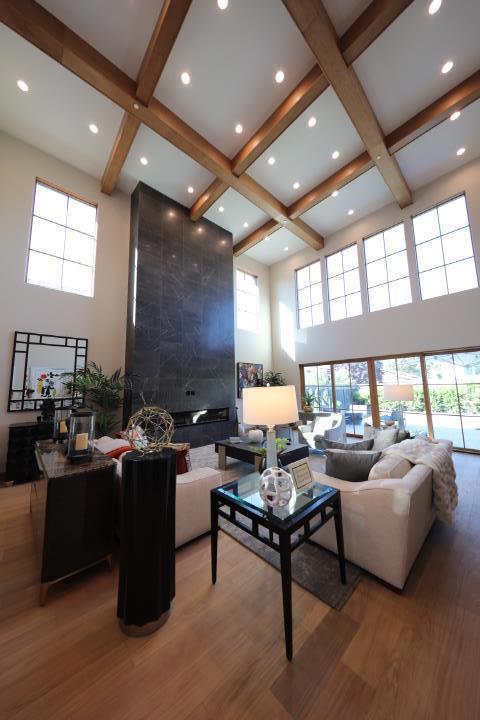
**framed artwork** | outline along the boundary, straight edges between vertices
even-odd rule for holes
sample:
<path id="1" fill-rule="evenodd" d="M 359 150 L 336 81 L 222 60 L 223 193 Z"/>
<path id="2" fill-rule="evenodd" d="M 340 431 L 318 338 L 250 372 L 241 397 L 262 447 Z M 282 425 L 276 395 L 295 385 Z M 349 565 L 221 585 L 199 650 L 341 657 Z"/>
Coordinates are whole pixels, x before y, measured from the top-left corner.
<path id="1" fill-rule="evenodd" d="M 250 388 L 258 386 L 263 379 L 263 364 L 237 362 L 237 377 L 238 397 L 242 399 L 243 388 Z"/>
<path id="2" fill-rule="evenodd" d="M 295 488 L 299 493 L 313 486 L 313 477 L 308 458 L 304 458 L 295 462 L 294 462 L 289 465 L 289 469 Z"/>

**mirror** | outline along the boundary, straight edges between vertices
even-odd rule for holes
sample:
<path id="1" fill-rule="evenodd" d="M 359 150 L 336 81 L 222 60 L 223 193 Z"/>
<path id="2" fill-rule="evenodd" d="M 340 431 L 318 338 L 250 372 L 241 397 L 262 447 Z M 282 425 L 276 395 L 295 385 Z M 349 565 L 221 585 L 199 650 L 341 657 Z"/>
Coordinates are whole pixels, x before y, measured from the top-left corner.
<path id="1" fill-rule="evenodd" d="M 35 410 L 40 410 L 43 399 L 54 399 L 56 407 L 63 408 L 71 406 L 76 398 L 67 394 L 62 375 L 66 373 L 73 373 L 86 368 L 88 344 L 88 339 L 15 331 L 8 408 L 8 412 Z"/>

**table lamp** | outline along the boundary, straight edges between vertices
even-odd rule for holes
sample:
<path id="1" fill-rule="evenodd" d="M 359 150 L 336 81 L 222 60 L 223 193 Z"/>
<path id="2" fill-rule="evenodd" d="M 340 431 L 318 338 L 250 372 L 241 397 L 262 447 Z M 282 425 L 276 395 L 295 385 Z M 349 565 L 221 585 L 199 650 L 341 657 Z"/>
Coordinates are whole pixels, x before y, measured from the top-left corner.
<path id="1" fill-rule="evenodd" d="M 272 386 L 249 388 L 243 389 L 243 421 L 248 424 L 257 425 L 267 425 L 266 468 L 277 467 L 277 455 L 275 431 L 275 425 L 287 424 L 298 421 L 298 410 L 295 386 L 291 385 Z"/>
<path id="2" fill-rule="evenodd" d="M 399 384 L 395 385 L 384 385 L 384 400 L 386 401 L 398 403 L 399 419 L 399 428 L 403 430 L 405 429 L 403 410 L 402 402 L 411 402 L 414 398 L 414 392 L 413 385 L 409 384 Z"/>

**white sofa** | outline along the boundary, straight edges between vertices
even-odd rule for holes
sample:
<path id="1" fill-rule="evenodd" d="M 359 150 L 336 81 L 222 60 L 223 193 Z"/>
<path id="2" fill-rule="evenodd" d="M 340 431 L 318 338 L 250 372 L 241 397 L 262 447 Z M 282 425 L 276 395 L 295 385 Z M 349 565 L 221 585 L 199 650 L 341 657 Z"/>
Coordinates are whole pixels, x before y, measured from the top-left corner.
<path id="1" fill-rule="evenodd" d="M 315 420 L 309 421 L 307 424 L 298 426 L 299 441 L 309 445 L 313 449 L 324 449 L 323 439 L 340 442 L 344 442 L 346 430 L 345 419 L 343 413 L 338 413 L 322 412 L 315 415 Z"/>
<path id="2" fill-rule="evenodd" d="M 432 504 L 432 472 L 428 467 L 421 465 L 412 466 L 408 461 L 392 456 L 385 456 L 379 461 L 384 469 L 385 478 L 360 482 L 348 482 L 319 473 L 314 473 L 316 481 L 340 489 L 341 495 L 345 554 L 347 559 L 399 589 L 403 588 L 411 568 L 435 520 L 435 515 Z M 332 551 L 337 552 L 334 524 L 330 522 L 312 536 L 312 540 Z M 448 441 L 440 441 L 451 452 L 453 444 Z"/>

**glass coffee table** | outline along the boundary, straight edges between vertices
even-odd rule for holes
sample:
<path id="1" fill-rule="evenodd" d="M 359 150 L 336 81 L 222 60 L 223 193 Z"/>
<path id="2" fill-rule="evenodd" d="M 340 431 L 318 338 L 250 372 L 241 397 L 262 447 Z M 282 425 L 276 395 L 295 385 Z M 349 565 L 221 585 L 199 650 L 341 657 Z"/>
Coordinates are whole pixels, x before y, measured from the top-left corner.
<path id="1" fill-rule="evenodd" d="M 302 492 L 294 493 L 289 504 L 281 508 L 270 508 L 261 498 L 258 492 L 260 473 L 253 473 L 244 477 L 212 490 L 211 495 L 211 558 L 212 584 L 216 583 L 217 568 L 218 518 L 222 517 L 258 540 L 279 552 L 280 558 L 286 652 L 287 659 L 292 660 L 293 652 L 292 624 L 291 561 L 291 554 L 314 533 L 333 518 L 335 524 L 341 582 L 345 585 L 346 579 L 340 493 L 337 489 L 315 482 L 312 487 Z M 247 518 L 251 523 L 244 522 Z"/>

